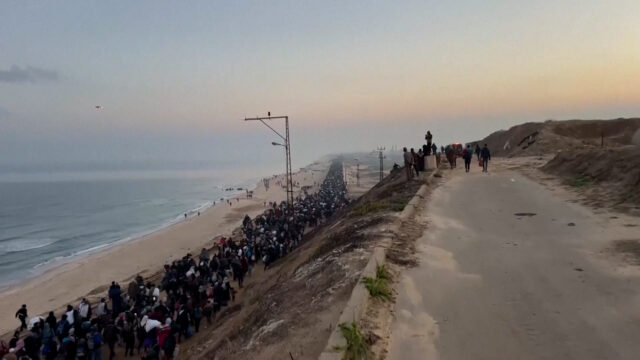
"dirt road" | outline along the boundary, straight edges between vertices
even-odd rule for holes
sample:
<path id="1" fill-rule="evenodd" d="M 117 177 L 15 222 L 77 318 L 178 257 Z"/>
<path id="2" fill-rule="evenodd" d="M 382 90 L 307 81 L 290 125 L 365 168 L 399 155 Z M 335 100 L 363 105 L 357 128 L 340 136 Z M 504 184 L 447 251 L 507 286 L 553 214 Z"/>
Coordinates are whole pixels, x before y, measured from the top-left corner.
<path id="1" fill-rule="evenodd" d="M 417 244 L 421 264 L 400 274 L 389 359 L 436 359 L 457 360 L 482 359 L 640 359 L 640 272 L 637 265 L 631 265 L 612 249 L 617 240 L 640 240 L 639 218 L 625 218 L 606 213 L 599 213 L 564 200 L 560 190 L 552 191 L 512 172 L 504 171 L 482 174 L 475 167 L 470 175 L 455 169 L 455 175 L 434 192 L 419 216 L 429 225 Z"/>

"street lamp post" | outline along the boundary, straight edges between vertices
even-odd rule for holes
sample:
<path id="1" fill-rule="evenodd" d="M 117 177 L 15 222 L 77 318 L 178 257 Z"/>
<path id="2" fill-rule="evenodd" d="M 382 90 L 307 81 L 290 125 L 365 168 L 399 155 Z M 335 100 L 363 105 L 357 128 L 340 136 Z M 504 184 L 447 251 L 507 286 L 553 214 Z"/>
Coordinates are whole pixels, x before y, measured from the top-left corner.
<path id="1" fill-rule="evenodd" d="M 289 126 L 288 116 L 271 116 L 269 112 L 267 117 L 244 118 L 245 121 L 260 121 L 282 139 L 284 140 L 284 145 L 276 142 L 272 142 L 272 146 L 282 146 L 285 148 L 286 160 L 286 180 L 287 202 L 287 206 L 289 215 L 293 215 L 294 208 L 293 205 L 294 201 L 293 190 L 292 169 L 291 162 L 290 143 Z M 274 120 L 277 119 L 285 119 L 285 134 L 284 136 L 277 131 L 271 126 L 264 121 L 267 120 Z"/>

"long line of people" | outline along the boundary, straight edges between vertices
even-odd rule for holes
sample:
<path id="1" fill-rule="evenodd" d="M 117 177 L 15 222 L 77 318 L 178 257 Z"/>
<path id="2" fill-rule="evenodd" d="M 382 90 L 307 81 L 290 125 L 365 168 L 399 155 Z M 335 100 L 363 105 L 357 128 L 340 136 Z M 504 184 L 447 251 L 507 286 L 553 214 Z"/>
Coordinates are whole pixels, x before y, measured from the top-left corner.
<path id="1" fill-rule="evenodd" d="M 35 317 L 26 324 L 27 312 L 26 305 L 15 314 L 23 323 L 10 342 L 0 347 L 0 354 L 5 359 L 84 359 L 101 360 L 104 352 L 113 360 L 118 344 L 124 348 L 124 356 L 134 356 L 134 352 L 143 359 L 174 359 L 177 355 L 177 344 L 198 332 L 202 321 L 212 324 L 215 314 L 235 299 L 236 289 L 231 285 L 234 280 L 241 289 L 245 278 L 261 261 L 265 271 L 276 261 L 288 254 L 299 245 L 306 230 L 323 222 L 349 203 L 340 161 L 334 161 L 318 191 L 310 194 L 305 188 L 295 201 L 292 209 L 286 203 L 272 204 L 260 215 L 252 219 L 246 215 L 239 230 L 230 237 L 219 239 L 212 252 L 203 248 L 197 258 L 189 254 L 164 266 L 164 273 L 160 284 L 148 283 L 139 275 L 129 283 L 124 291 L 117 282 L 112 282 L 108 290 L 108 298 L 102 298 L 98 304 L 92 304 L 84 298 L 76 307 L 69 305 L 59 319 L 51 311 L 47 318 Z M 20 335 L 23 325 L 30 331 L 26 337 Z"/>

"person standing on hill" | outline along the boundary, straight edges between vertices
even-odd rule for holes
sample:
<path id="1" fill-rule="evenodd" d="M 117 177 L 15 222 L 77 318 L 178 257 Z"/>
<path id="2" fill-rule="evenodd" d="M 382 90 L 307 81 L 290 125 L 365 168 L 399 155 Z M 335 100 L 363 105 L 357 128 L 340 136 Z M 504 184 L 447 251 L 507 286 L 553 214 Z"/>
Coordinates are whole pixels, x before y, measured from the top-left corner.
<path id="1" fill-rule="evenodd" d="M 407 181 L 411 180 L 412 176 L 413 155 L 409 152 L 408 152 L 406 147 L 403 148 L 404 165 L 407 178 Z"/>
<path id="2" fill-rule="evenodd" d="M 465 172 L 467 172 L 467 174 L 470 170 L 470 165 L 473 154 L 473 152 L 470 145 L 468 143 L 466 147 L 463 151 L 462 156 L 464 160 L 465 166 Z"/>
<path id="3" fill-rule="evenodd" d="M 427 130 L 427 134 L 425 135 L 425 139 L 427 142 L 427 148 L 429 152 L 425 155 L 430 155 L 430 151 L 432 146 L 432 135 L 429 130 L 428 132 Z"/>
<path id="4" fill-rule="evenodd" d="M 483 172 L 488 172 L 488 162 L 491 158 L 490 152 L 486 143 L 484 146 L 481 151 L 481 156 L 483 163 Z"/>
<path id="5" fill-rule="evenodd" d="M 23 304 L 20 309 L 16 312 L 15 317 L 19 319 L 21 323 L 20 331 L 27 329 L 27 327 L 26 320 L 28 315 L 27 312 L 27 308 L 26 304 Z"/>
<path id="6" fill-rule="evenodd" d="M 419 177 L 419 155 L 414 150 L 414 148 L 411 148 L 410 151 L 411 154 L 413 159 L 413 168 L 416 174 L 416 177 Z"/>
<path id="7" fill-rule="evenodd" d="M 112 302 L 112 308 L 113 312 L 112 316 L 115 318 L 121 311 L 122 300 L 121 293 L 121 289 L 120 285 L 113 281 L 108 291 L 108 295 L 110 299 Z"/>
<path id="8" fill-rule="evenodd" d="M 477 144 L 476 143 L 475 150 L 475 154 L 477 155 L 477 159 L 479 162 L 480 158 L 481 150 L 479 145 Z"/>

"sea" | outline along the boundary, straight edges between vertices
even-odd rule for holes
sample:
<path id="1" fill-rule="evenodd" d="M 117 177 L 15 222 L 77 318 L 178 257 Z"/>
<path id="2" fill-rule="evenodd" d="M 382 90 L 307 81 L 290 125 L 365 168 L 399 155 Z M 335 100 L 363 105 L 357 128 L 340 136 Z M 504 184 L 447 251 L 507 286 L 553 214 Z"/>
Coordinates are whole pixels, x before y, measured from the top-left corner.
<path id="1" fill-rule="evenodd" d="M 156 171 L 103 172 L 77 172 L 57 174 L 21 175 L 0 177 L 0 289 L 37 275 L 55 266 L 162 229 L 185 219 L 184 214 L 190 217 L 240 192 L 239 187 L 252 189 L 261 178 L 237 172 L 195 171 L 160 172 Z"/>

